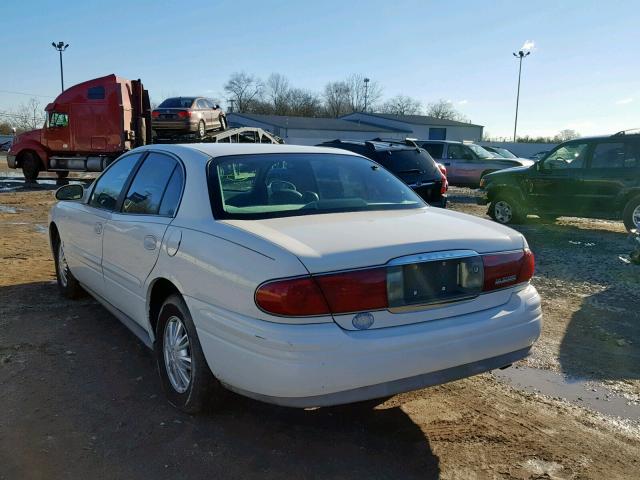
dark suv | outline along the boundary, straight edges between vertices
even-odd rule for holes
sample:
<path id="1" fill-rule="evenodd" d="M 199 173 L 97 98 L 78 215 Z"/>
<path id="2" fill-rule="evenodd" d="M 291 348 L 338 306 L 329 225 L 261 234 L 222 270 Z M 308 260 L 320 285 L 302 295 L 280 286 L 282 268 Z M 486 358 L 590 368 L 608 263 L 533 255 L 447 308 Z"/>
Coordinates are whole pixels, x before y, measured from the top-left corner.
<path id="1" fill-rule="evenodd" d="M 401 179 L 428 203 L 434 206 L 445 208 L 447 200 L 446 192 L 448 187 L 446 178 L 428 152 L 411 142 L 399 142 L 378 140 L 364 141 L 334 140 L 317 145 L 320 146 L 338 148 L 360 154 L 378 163 Z"/>
<path id="2" fill-rule="evenodd" d="M 542 159 L 531 167 L 517 167 L 489 174 L 482 179 L 481 187 L 485 194 L 479 201 L 480 205 L 490 203 L 489 213 L 494 220 L 504 224 L 523 220 L 528 213 L 536 214 L 545 219 L 554 220 L 559 216 L 587 217 L 609 219 L 622 219 L 627 230 L 640 229 L 640 134 L 631 134 L 627 131 L 610 136 L 577 139 L 562 143 L 552 150 Z"/>

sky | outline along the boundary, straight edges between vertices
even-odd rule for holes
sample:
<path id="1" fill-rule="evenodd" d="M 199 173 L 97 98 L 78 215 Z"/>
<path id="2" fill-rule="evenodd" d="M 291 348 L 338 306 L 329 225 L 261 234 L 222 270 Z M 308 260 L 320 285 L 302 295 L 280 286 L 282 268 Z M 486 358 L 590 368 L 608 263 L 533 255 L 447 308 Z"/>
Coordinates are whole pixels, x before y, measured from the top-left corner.
<path id="1" fill-rule="evenodd" d="M 518 135 L 549 136 L 568 128 L 585 135 L 606 134 L 640 126 L 640 4 L 636 1 L 431 1 L 325 0 L 321 2 L 285 1 L 220 1 L 120 0 L 4 1 L 2 6 L 0 98 L 0 111 L 12 110 L 35 94 L 44 106 L 60 92 L 59 59 L 50 42 L 64 41 L 70 45 L 63 57 L 66 86 L 111 73 L 132 79 L 141 78 L 155 102 L 172 95 L 203 95 L 225 100 L 223 86 L 233 72 L 245 71 L 265 79 L 274 71 L 285 75 L 294 86 L 321 92 L 326 82 L 344 79 L 352 73 L 363 74 L 382 85 L 385 99 L 399 94 L 411 96 L 425 104 L 440 99 L 449 100 L 468 120 L 485 126 L 485 133 L 493 137 L 512 137 L 519 61 L 512 55 L 526 43 L 534 45 L 523 63 Z"/>

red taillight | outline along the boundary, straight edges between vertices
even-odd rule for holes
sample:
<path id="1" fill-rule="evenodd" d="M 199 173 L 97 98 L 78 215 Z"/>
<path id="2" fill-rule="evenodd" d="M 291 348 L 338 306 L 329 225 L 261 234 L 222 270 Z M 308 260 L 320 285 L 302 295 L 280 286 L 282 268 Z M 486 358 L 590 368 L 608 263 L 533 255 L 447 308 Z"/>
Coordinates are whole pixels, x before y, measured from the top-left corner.
<path id="1" fill-rule="evenodd" d="M 191 117 L 191 111 L 178 111 L 177 114 L 179 118 L 183 119 Z"/>
<path id="2" fill-rule="evenodd" d="M 160 112 L 158 111 L 152 111 L 152 118 L 158 118 L 160 116 Z"/>
<path id="3" fill-rule="evenodd" d="M 533 276 L 535 264 L 534 255 L 530 250 L 527 249 L 522 251 L 487 255 L 482 256 L 484 267 L 484 280 L 483 291 L 488 291 L 505 288 L 521 283 L 529 281 Z"/>
<path id="4" fill-rule="evenodd" d="M 344 313 L 360 311 L 366 311 L 382 309 L 388 307 L 387 288 L 387 270 L 383 268 L 372 269 L 319 276 L 316 279 L 326 299 L 332 313 Z"/>
<path id="5" fill-rule="evenodd" d="M 445 175 L 443 174 L 441 174 L 441 187 L 440 191 L 441 195 L 443 195 L 447 192 L 448 188 L 448 181 Z"/>
<path id="6" fill-rule="evenodd" d="M 447 173 L 447 171 L 446 166 L 441 163 L 437 163 L 437 165 L 442 174 L 446 177 Z"/>
<path id="7" fill-rule="evenodd" d="M 268 313 L 285 316 L 300 316 L 325 315 L 330 313 L 327 304 L 317 283 L 310 277 L 299 278 L 280 280 L 266 283 L 262 285 L 256 290 L 255 299 L 257 306 Z"/>

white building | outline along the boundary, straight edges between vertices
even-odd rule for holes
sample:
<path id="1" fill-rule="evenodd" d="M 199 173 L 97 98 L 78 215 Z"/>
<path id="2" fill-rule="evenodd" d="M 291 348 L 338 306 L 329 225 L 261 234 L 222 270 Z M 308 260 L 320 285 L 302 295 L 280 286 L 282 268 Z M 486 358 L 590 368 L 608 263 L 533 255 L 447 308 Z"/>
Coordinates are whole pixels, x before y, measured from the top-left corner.
<path id="1" fill-rule="evenodd" d="M 420 115 L 398 115 L 360 112 L 355 112 L 344 116 L 341 119 L 359 124 L 393 129 L 406 132 L 405 136 L 423 140 L 439 140 L 470 141 L 477 142 L 481 140 L 483 135 L 483 126 L 474 124 Z"/>
<path id="2" fill-rule="evenodd" d="M 232 112 L 227 114 L 227 120 L 230 127 L 257 127 L 268 131 L 282 138 L 287 144 L 308 145 L 316 145 L 323 142 L 336 139 L 349 140 L 370 140 L 377 137 L 402 140 L 408 136 L 408 130 L 349 121 L 344 119 L 264 115 Z"/>

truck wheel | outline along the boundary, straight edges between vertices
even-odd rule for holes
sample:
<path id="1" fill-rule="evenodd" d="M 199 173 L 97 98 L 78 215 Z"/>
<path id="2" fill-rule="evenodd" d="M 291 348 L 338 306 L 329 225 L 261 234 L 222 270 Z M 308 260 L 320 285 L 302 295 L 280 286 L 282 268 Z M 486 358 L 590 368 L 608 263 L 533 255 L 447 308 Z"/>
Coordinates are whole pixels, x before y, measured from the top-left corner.
<path id="1" fill-rule="evenodd" d="M 206 135 L 206 126 L 204 121 L 202 120 L 201 120 L 198 125 L 198 135 L 200 139 L 203 139 Z"/>
<path id="2" fill-rule="evenodd" d="M 509 195 L 498 194 L 492 202 L 489 209 L 489 213 L 492 219 L 501 224 L 520 223 L 524 216 L 522 209 L 518 202 Z"/>
<path id="3" fill-rule="evenodd" d="M 635 229 L 636 231 L 640 232 L 640 195 L 631 199 L 627 204 L 624 209 L 623 214 L 623 218 L 624 224 L 627 230 L 630 231 Z"/>
<path id="4" fill-rule="evenodd" d="M 208 405 L 217 405 L 223 402 L 226 391 L 210 370 L 205 358 L 189 311 L 182 297 L 177 294 L 172 294 L 164 302 L 159 312 L 156 330 L 155 352 L 158 370 L 166 396 L 171 404 L 186 413 L 193 414 L 203 411 Z"/>
<path id="5" fill-rule="evenodd" d="M 27 183 L 31 183 L 35 182 L 38 176 L 41 169 L 41 162 L 39 157 L 35 154 L 31 152 L 26 152 L 23 156 L 21 164 L 24 177 Z"/>
<path id="6" fill-rule="evenodd" d="M 60 239 L 58 238 L 55 245 L 55 263 L 57 283 L 60 291 L 64 297 L 71 299 L 78 298 L 82 292 L 80 285 L 71 272 L 68 266 L 62 243 Z"/>

